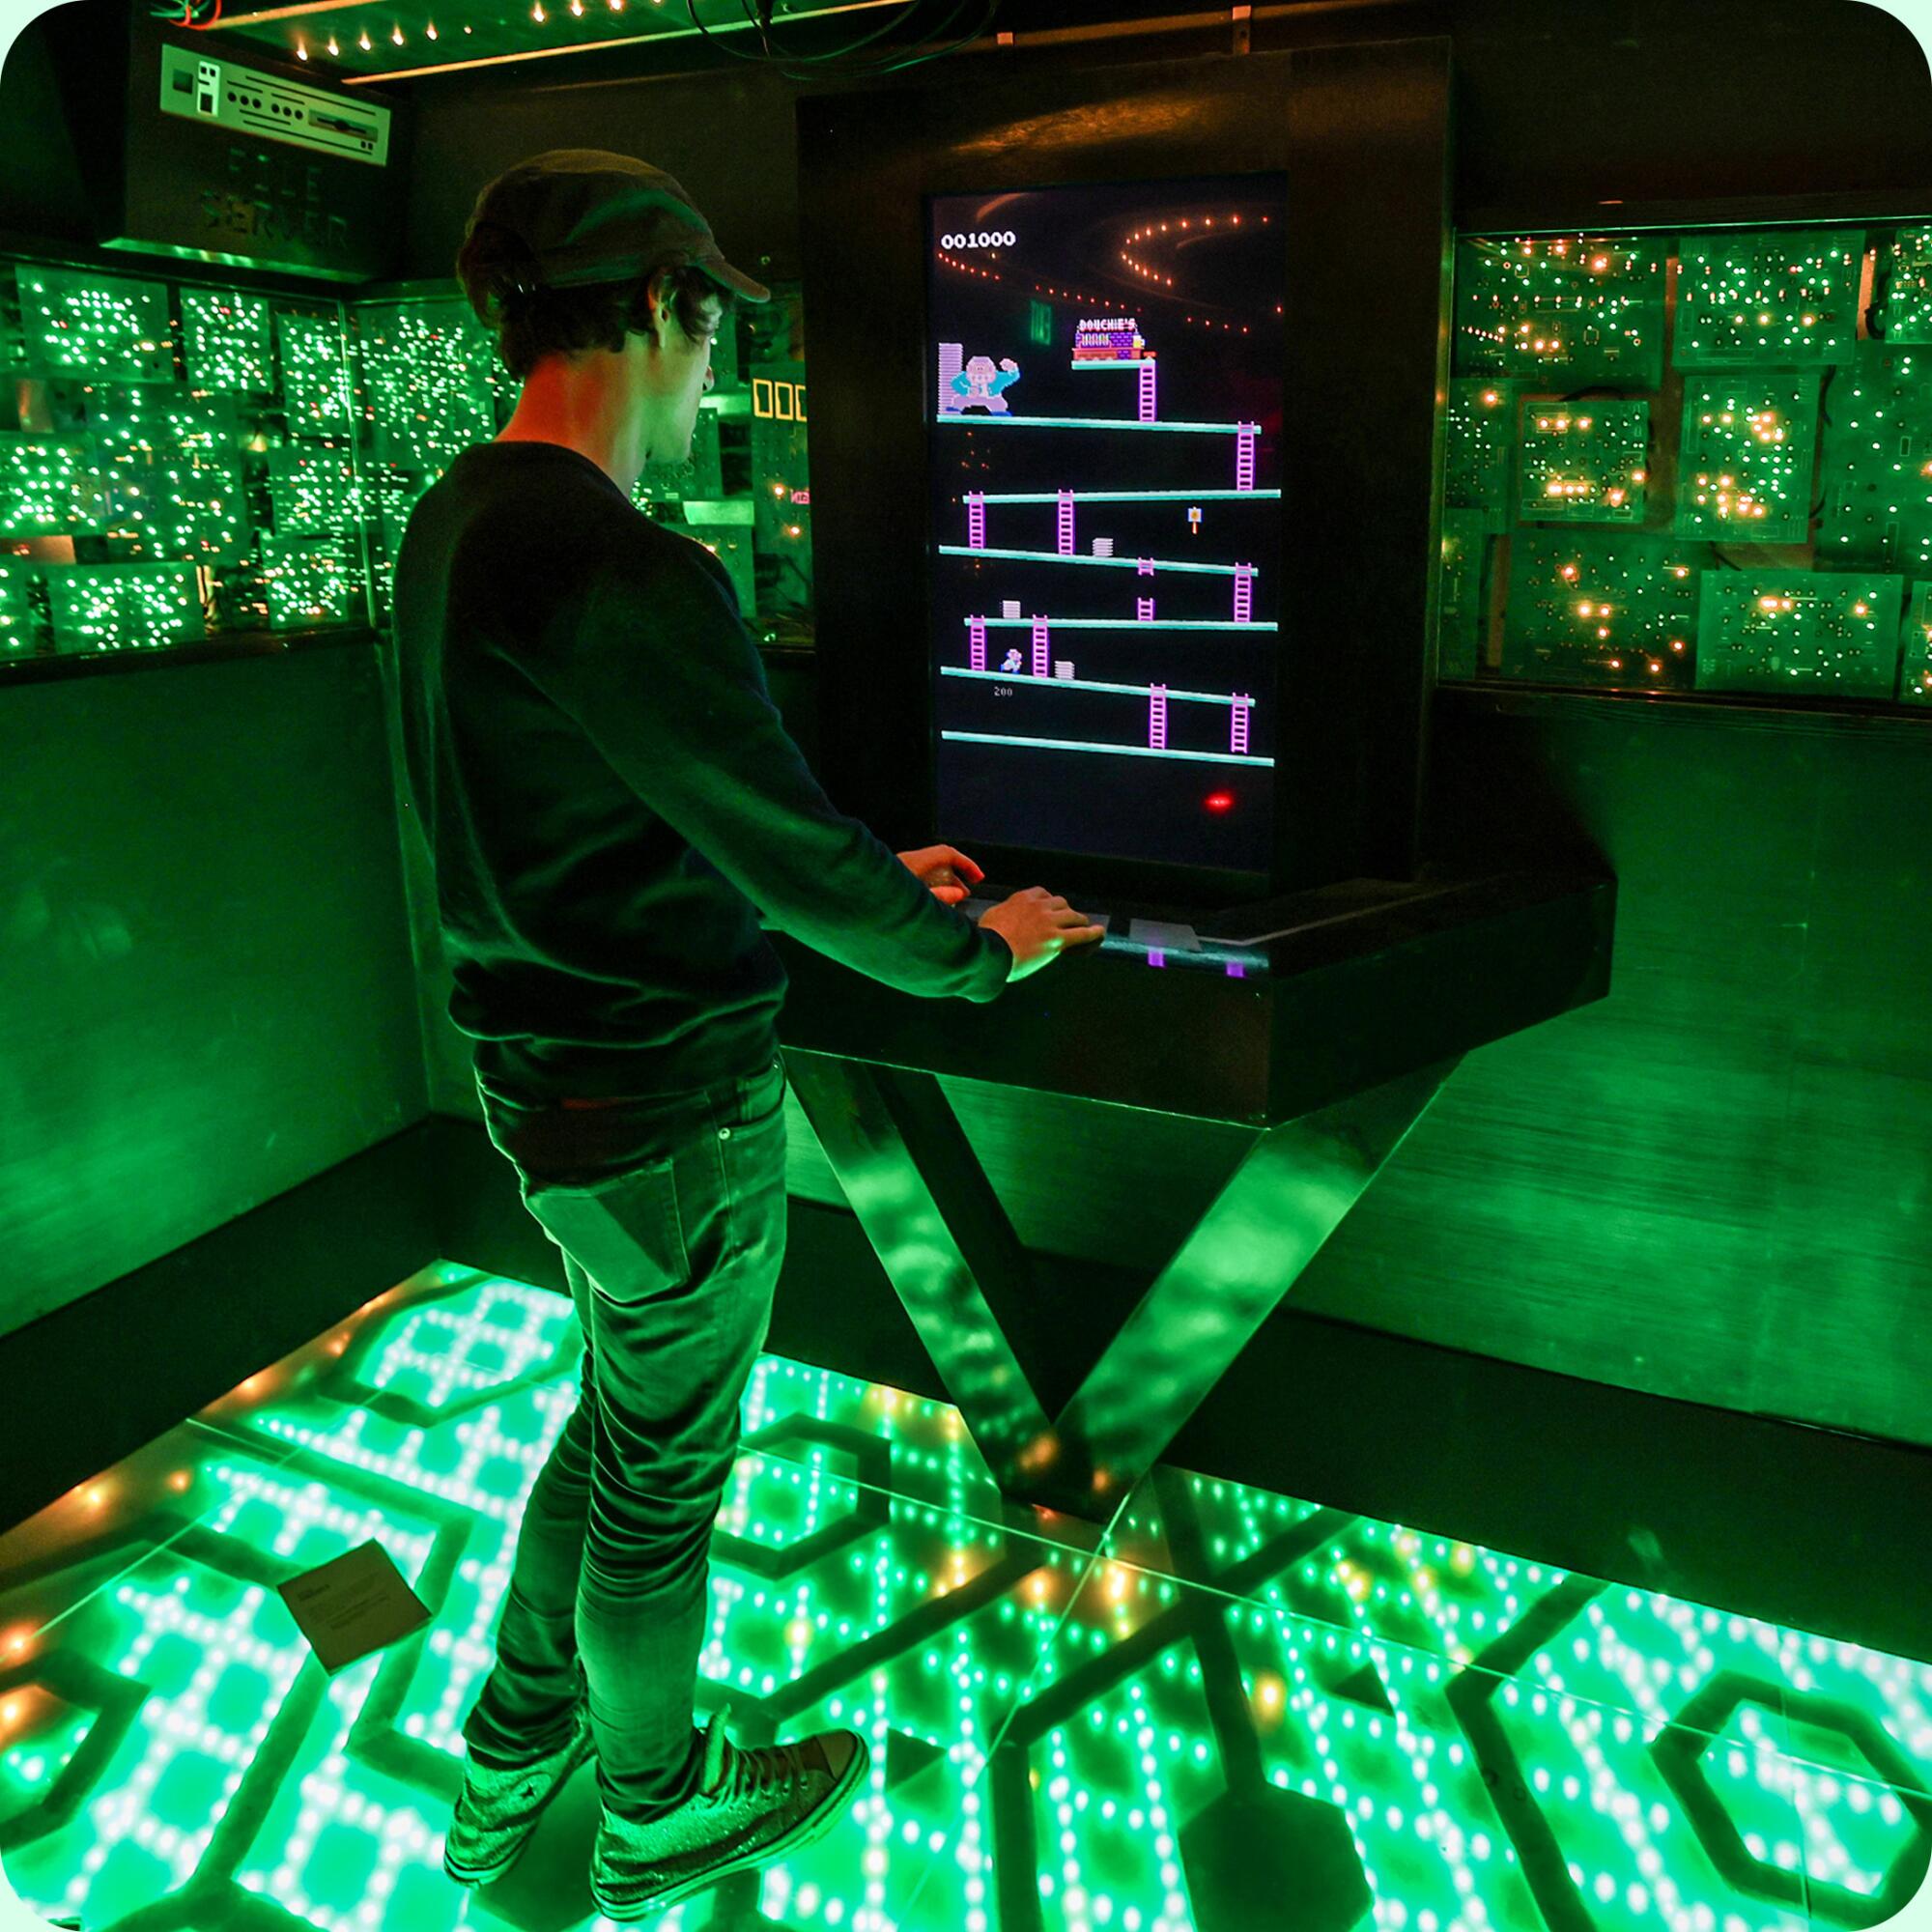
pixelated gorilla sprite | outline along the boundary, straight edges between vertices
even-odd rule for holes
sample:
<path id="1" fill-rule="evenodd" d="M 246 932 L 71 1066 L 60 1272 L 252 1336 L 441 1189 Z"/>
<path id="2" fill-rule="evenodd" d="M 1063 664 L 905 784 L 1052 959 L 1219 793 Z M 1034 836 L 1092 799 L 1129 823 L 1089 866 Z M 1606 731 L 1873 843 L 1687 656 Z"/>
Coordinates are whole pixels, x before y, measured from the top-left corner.
<path id="1" fill-rule="evenodd" d="M 1006 414 L 1010 412 L 1003 392 L 1020 378 L 1020 368 L 1011 358 L 1002 358 L 997 366 L 990 357 L 980 355 L 969 360 L 952 380 L 951 388 L 961 400 L 954 406 L 960 411 L 982 406 L 991 413 Z"/>

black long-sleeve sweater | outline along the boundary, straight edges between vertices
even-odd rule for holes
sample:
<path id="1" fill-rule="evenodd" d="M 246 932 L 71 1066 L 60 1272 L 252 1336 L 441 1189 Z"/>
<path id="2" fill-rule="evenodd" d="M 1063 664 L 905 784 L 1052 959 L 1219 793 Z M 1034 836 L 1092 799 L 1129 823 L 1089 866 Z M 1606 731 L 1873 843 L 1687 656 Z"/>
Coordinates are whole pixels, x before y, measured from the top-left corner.
<path id="1" fill-rule="evenodd" d="M 782 725 L 724 569 L 702 546 L 640 514 L 600 466 L 559 443 L 499 440 L 466 449 L 415 505 L 395 563 L 395 626 L 407 769 L 434 859 L 455 1026 L 473 1039 L 476 1068 L 493 1088 L 532 1100 L 678 1094 L 758 1069 L 772 1059 L 787 978 L 760 924 L 774 927 L 882 982 L 917 995 L 996 999 L 1013 959 L 1004 941 L 935 898 L 867 827 L 834 808 Z"/>

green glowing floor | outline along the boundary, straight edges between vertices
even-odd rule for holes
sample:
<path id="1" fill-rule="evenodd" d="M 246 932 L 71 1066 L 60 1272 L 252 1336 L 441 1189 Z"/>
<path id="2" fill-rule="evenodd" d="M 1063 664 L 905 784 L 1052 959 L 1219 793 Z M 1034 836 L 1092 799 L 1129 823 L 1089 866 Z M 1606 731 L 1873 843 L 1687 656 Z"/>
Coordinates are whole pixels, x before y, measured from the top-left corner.
<path id="1" fill-rule="evenodd" d="M 950 1409 L 771 1358 L 748 1396 L 747 1449 L 718 1523 L 703 1702 L 772 1714 L 787 1732 L 849 1723 L 872 1741 L 872 1784 L 837 1832 L 792 1862 L 734 1881 L 659 1919 L 662 1932 L 763 1924 L 869 1932 L 1507 1932 L 1652 1926 L 1693 1932 L 1816 1926 L 1932 1928 L 1932 1668 L 1290 1499 L 1159 1470 L 1107 1527 L 1003 1507 Z M 0 1540 L 0 1861 L 25 1901 L 86 1925 L 181 1928 L 574 1926 L 593 1920 L 585 1870 L 597 1799 L 587 1773 L 554 1804 L 518 1868 L 489 1892 L 466 1894 L 441 1874 L 440 1839 L 461 1770 L 460 1725 L 482 1681 L 524 1496 L 576 1400 L 577 1327 L 564 1297 L 448 1267 L 421 1275 Z M 377 1536 L 436 1616 L 426 1631 L 328 1679 L 307 1653 L 273 1584 Z"/>

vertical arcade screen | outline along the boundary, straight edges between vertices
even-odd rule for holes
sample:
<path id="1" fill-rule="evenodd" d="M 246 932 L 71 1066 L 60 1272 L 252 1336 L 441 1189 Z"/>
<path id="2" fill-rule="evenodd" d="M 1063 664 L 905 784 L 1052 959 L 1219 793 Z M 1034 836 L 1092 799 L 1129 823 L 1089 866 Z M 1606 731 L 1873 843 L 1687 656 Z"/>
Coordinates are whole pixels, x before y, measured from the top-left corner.
<path id="1" fill-rule="evenodd" d="M 928 201 L 929 555 L 937 823 L 948 838 L 1263 873 L 1270 867 L 1279 604 L 1285 176 L 1249 177 L 936 197 Z"/>

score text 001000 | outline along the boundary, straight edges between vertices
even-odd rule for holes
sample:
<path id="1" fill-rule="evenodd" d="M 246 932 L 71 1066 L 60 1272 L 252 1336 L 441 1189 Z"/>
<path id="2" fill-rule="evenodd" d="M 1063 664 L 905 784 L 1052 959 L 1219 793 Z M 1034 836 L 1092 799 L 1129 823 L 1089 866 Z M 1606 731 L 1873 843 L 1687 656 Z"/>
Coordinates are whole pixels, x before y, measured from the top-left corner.
<path id="1" fill-rule="evenodd" d="M 973 233 L 942 235 L 939 239 L 942 249 L 979 248 L 1015 245 L 1017 236 L 1011 231 L 981 231 Z"/>

